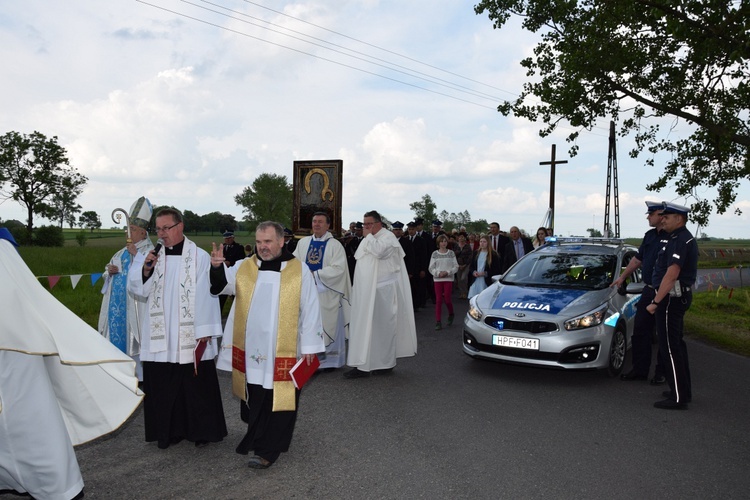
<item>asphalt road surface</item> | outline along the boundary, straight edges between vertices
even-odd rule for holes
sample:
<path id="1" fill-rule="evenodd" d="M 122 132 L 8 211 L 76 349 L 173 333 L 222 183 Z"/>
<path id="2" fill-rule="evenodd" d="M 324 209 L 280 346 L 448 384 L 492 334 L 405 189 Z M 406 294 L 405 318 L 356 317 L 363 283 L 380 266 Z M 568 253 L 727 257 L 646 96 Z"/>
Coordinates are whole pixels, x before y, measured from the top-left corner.
<path id="1" fill-rule="evenodd" d="M 231 396 L 229 375 L 220 376 L 229 435 L 223 442 L 198 449 L 186 441 L 163 450 L 145 441 L 141 408 L 118 432 L 76 449 L 85 484 L 86 499 L 151 498 L 283 499 L 402 499 L 590 498 L 625 499 L 747 498 L 750 493 L 750 359 L 726 353 L 695 342 L 688 342 L 695 395 L 688 411 L 669 411 L 652 408 L 664 387 L 654 387 L 645 382 L 623 382 L 600 372 L 557 371 L 475 360 L 461 353 L 462 321 L 436 333 L 432 310 L 428 309 L 417 313 L 419 351 L 416 357 L 401 359 L 392 374 L 354 380 L 343 379 L 341 370 L 316 376 L 302 392 L 298 422 L 291 448 L 268 470 L 257 471 L 246 467 L 247 458 L 233 451 L 247 428 L 239 418 L 238 401 Z M 464 317 L 467 302 L 457 300 L 457 318 Z"/>

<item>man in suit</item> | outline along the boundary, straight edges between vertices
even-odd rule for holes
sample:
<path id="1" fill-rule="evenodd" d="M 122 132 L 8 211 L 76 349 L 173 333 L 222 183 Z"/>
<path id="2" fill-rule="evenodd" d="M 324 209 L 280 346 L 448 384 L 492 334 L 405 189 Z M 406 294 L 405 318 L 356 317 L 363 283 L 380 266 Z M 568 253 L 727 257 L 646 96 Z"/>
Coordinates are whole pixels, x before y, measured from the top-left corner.
<path id="1" fill-rule="evenodd" d="M 430 236 L 432 243 L 432 251 L 436 250 L 438 249 L 437 238 L 440 235 L 446 234 L 442 229 L 442 222 L 438 220 L 434 220 L 432 223 L 432 231 Z"/>
<path id="2" fill-rule="evenodd" d="M 490 225 L 490 245 L 492 249 L 496 251 L 502 259 L 505 247 L 510 241 L 508 237 L 500 233 L 500 227 L 498 222 L 491 222 Z"/>
<path id="3" fill-rule="evenodd" d="M 432 243 L 427 241 L 423 237 L 418 234 L 417 228 L 418 226 L 416 221 L 407 224 L 409 239 L 414 249 L 415 259 L 415 273 L 414 277 L 411 281 L 412 287 L 413 307 L 417 310 L 425 305 L 426 301 L 426 278 L 429 273 L 427 271 L 432 252 L 427 245 Z"/>
<path id="4" fill-rule="evenodd" d="M 508 268 L 527 253 L 533 251 L 533 245 L 530 239 L 522 236 L 520 230 L 514 225 L 510 230 L 510 241 L 505 246 L 502 255 L 503 259 L 502 272 L 506 272 Z"/>
<path id="5" fill-rule="evenodd" d="M 413 245 L 408 236 L 405 235 L 403 229 L 404 223 L 397 221 L 392 224 L 394 234 L 397 238 L 405 253 L 404 262 L 411 282 L 412 278 L 416 275 L 416 257 Z"/>
<path id="6" fill-rule="evenodd" d="M 356 263 L 354 256 L 363 237 L 363 226 L 362 222 L 355 222 L 355 230 L 354 237 L 349 240 L 345 245 L 346 257 L 351 281 L 353 282 Z"/>

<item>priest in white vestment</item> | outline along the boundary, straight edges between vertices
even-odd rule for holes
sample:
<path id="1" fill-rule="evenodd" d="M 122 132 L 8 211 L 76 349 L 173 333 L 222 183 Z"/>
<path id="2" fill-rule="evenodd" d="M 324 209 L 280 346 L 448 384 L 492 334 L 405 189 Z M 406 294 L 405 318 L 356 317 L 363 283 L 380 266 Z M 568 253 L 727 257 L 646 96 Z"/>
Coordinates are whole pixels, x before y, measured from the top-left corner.
<path id="1" fill-rule="evenodd" d="M 265 469 L 272 465 L 282 453 L 288 451 L 295 425 L 300 392 L 293 384 L 289 371 L 301 356 L 309 366 L 316 354 L 325 351 L 317 291 L 312 275 L 306 265 L 285 249 L 283 227 L 276 222 L 264 222 L 258 225 L 256 232 L 256 254 L 233 267 L 226 267 L 221 249 L 214 246 L 211 256 L 211 284 L 213 293 L 236 295 L 227 319 L 218 368 L 232 372 L 233 393 L 248 405 L 248 432 L 235 450 L 241 454 L 255 453 L 247 465 L 252 468 Z"/>
<path id="2" fill-rule="evenodd" d="M 352 305 L 348 359 L 347 364 L 355 368 L 344 373 L 345 378 L 357 378 L 369 376 L 371 372 L 388 372 L 396 366 L 396 358 L 414 356 L 417 351 L 416 329 L 408 276 L 404 261 L 404 251 L 394 234 L 383 228 L 381 216 L 377 211 L 364 213 L 364 236 L 354 255 L 357 261 L 352 291 Z"/>
<path id="3" fill-rule="evenodd" d="M 0 331 L 0 490 L 14 490 L 40 499 L 69 500 L 80 493 L 84 485 L 73 447 L 104 435 L 120 427 L 138 407 L 143 396 L 138 387 L 134 362 L 58 301 L 40 284 L 18 254 L 13 238 L 5 228 L 0 228 L 0 303 L 3 307 L 2 324 Z"/>
<path id="4" fill-rule="evenodd" d="M 184 236 L 183 216 L 179 211 L 169 208 L 160 210 L 156 218 L 156 230 L 163 245 L 146 255 L 138 254 L 134 257 L 133 268 L 128 277 L 128 291 L 148 301 L 148 313 L 141 317 L 141 360 L 143 368 L 144 412 L 145 438 L 147 442 L 156 441 L 159 448 L 164 449 L 185 439 L 200 447 L 212 442 L 220 442 L 227 432 L 215 363 L 217 352 L 217 340 L 222 332 L 218 298 L 210 294 L 209 275 L 210 255 Z"/>
<path id="5" fill-rule="evenodd" d="M 326 347 L 325 353 L 320 356 L 320 370 L 332 370 L 346 365 L 346 343 L 350 314 L 350 303 L 351 287 L 345 250 L 342 244 L 328 231 L 330 227 L 330 217 L 324 212 L 316 212 L 312 218 L 312 226 L 313 234 L 300 240 L 294 252 L 295 257 L 306 263 L 312 273 L 318 293 Z"/>
<path id="6" fill-rule="evenodd" d="M 132 293 L 127 291 L 127 276 L 136 253 L 148 254 L 154 247 L 148 236 L 147 231 L 153 211 L 150 201 L 146 197 L 141 197 L 130 207 L 129 218 L 129 240 L 125 247 L 117 252 L 106 266 L 103 274 L 104 282 L 102 290 L 103 297 L 100 313 L 98 327 L 99 332 L 119 349 L 131 357 L 136 363 L 136 374 L 142 382 L 142 368 L 140 362 L 140 317 L 148 313 L 145 299 L 135 297 Z"/>

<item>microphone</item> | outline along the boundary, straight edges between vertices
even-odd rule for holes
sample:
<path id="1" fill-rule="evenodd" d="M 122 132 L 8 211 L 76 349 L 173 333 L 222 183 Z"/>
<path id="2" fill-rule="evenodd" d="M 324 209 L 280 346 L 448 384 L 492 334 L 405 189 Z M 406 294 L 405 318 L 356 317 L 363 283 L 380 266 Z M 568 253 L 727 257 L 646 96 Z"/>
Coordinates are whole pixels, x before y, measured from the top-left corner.
<path id="1" fill-rule="evenodd" d="M 155 255 L 159 256 L 158 255 L 163 245 L 163 239 L 159 238 L 156 245 L 155 246 L 153 251 Z M 148 265 L 149 268 L 153 267 L 155 261 L 151 261 Z"/>

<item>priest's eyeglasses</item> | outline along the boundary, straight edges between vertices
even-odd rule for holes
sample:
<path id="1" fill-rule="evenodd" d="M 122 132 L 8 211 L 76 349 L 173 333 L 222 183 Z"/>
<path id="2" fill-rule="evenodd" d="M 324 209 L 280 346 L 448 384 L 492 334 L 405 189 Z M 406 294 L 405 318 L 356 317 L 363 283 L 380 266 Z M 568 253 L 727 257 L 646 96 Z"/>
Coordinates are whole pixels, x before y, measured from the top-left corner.
<path id="1" fill-rule="evenodd" d="M 166 232 L 171 229 L 177 226 L 177 225 L 181 223 L 179 222 L 176 223 L 170 226 L 160 227 L 156 227 L 155 230 L 157 233 L 162 232 Z"/>

